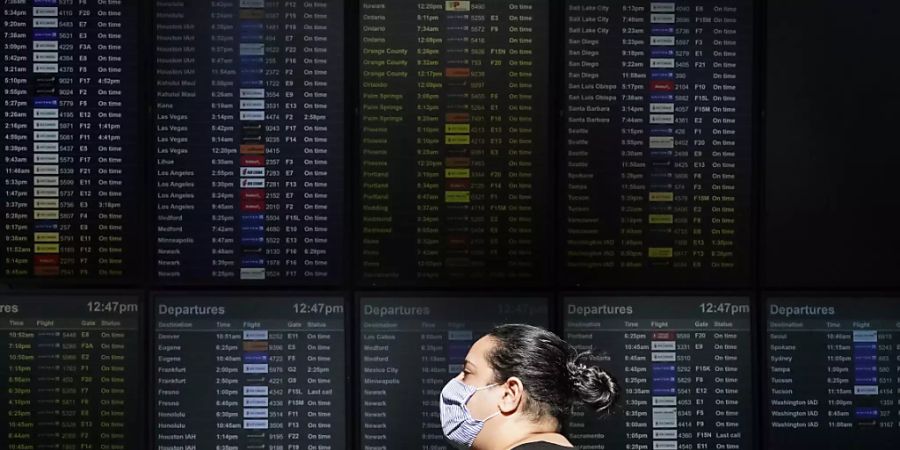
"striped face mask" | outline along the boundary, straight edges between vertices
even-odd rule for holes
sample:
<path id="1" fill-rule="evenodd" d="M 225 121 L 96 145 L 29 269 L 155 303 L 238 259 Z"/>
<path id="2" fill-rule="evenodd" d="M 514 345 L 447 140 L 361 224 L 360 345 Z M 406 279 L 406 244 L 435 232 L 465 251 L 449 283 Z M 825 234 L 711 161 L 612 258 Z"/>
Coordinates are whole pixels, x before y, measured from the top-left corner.
<path id="1" fill-rule="evenodd" d="M 466 405 L 476 392 L 497 386 L 497 383 L 478 388 L 466 384 L 455 378 L 448 382 L 441 392 L 440 401 L 440 415 L 443 434 L 456 449 L 467 449 L 471 447 L 477 435 L 482 429 L 486 421 L 500 414 L 500 410 L 483 420 L 474 419 L 471 415 Z"/>

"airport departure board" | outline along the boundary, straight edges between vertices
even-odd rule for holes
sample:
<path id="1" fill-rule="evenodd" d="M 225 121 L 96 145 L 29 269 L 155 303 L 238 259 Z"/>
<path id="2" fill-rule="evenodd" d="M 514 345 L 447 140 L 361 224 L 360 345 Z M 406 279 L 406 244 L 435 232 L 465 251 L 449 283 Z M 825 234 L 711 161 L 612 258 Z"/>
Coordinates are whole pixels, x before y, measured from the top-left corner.
<path id="1" fill-rule="evenodd" d="M 0 377 L 3 381 L 0 397 L 4 410 L 0 422 L 0 441 L 5 449 L 138 449 L 144 441 L 145 352 L 141 331 L 141 309 L 138 295 L 108 294 L 85 294 L 57 295 L 48 293 L 22 294 L 2 293 L 0 297 Z"/>
<path id="2" fill-rule="evenodd" d="M 180 449 L 209 450 L 234 449 L 345 449 L 347 429 L 344 298 L 332 295 L 246 294 L 159 294 L 155 301 L 154 385 L 153 396 L 156 450 Z"/>
<path id="3" fill-rule="evenodd" d="M 139 87 L 138 3 L 117 0 L 84 2 L 38 0 L 30 1 L 6 1 L 3 5 L 0 90 L 2 132 L 0 136 L 0 159 L 3 242 L 0 246 L 0 277 L 9 281 L 58 279 L 67 282 L 119 282 L 135 280 L 141 275 L 138 268 L 142 257 L 140 211 L 143 171 L 141 145 L 141 91 Z"/>
<path id="4" fill-rule="evenodd" d="M 154 255 L 155 279 L 162 284 L 338 284 L 342 273 L 344 187 L 343 170 L 344 135 L 343 2 L 337 1 L 218 0 L 213 2 L 161 1 L 155 3 L 155 250 Z"/>
<path id="5" fill-rule="evenodd" d="M 566 285 L 748 285 L 751 261 L 751 176 L 753 133 L 753 4 L 752 0 L 685 1 L 567 0 L 565 6 L 565 89 L 560 178 L 560 265 Z"/>
<path id="6" fill-rule="evenodd" d="M 896 438 L 900 423 L 900 406 L 896 397 L 900 383 L 900 298 L 771 297 L 767 300 L 766 359 L 764 402 L 767 410 L 765 414 L 767 449 L 778 450 L 801 448 L 841 449 L 846 448 L 862 448 L 874 450 L 896 448 Z"/>
<path id="7" fill-rule="evenodd" d="M 377 295 L 362 295 L 359 302 L 360 326 L 359 345 L 359 401 L 360 415 L 358 448 L 371 450 L 408 449 L 442 450 L 451 448 L 442 434 L 439 411 L 439 395 L 446 383 L 461 372 L 470 346 L 495 326 L 505 323 L 526 323 L 547 328 L 549 320 L 547 298 L 531 296 L 512 297 L 492 296 L 451 296 Z"/>
<path id="8" fill-rule="evenodd" d="M 604 421 L 582 407 L 576 409 L 567 426 L 569 439 L 579 448 L 600 450 L 637 449 L 671 450 L 684 449 L 720 449 L 751 450 L 755 448 L 754 424 L 755 418 L 750 298 L 705 296 L 685 297 L 600 297 L 573 296 L 564 300 L 564 339 L 581 351 L 592 350 L 595 354 L 592 363 L 609 371 L 623 386 L 622 404 Z"/>
<path id="9" fill-rule="evenodd" d="M 549 0 L 424 0 L 367 0 L 360 3 L 360 122 L 358 181 L 357 277 L 366 285 L 438 285 L 537 284 L 547 276 L 548 215 L 550 183 L 548 81 Z"/>

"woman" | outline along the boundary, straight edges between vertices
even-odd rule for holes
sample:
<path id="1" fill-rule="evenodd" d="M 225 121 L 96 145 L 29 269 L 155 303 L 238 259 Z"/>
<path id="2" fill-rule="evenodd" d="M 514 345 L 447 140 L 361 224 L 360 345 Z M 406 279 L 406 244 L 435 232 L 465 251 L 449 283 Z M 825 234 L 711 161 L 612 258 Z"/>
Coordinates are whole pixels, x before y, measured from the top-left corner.
<path id="1" fill-rule="evenodd" d="M 580 362 L 590 353 L 579 353 L 570 345 L 553 333 L 530 325 L 512 324 L 498 327 L 474 343 L 468 352 L 462 372 L 442 389 L 440 401 L 442 427 L 445 436 L 455 448 L 482 450 L 546 450 L 573 449 L 572 445 L 560 432 L 561 426 L 576 400 L 601 413 L 607 413 L 619 398 L 620 386 L 608 373 L 596 367 L 589 367 Z"/>

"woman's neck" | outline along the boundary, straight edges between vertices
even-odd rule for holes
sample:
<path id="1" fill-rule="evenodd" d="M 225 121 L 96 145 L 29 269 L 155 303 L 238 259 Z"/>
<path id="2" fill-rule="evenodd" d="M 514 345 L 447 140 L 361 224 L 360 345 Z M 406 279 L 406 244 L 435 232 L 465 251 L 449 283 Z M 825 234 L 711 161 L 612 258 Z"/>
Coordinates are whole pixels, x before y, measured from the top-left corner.
<path id="1" fill-rule="evenodd" d="M 509 450 L 523 444 L 534 442 L 547 442 L 563 446 L 571 446 L 571 444 L 564 436 L 557 432 L 555 424 L 539 424 L 529 423 L 528 426 L 515 433 L 503 433 L 505 438 L 496 448 L 502 450 Z"/>
<path id="2" fill-rule="evenodd" d="M 534 442 L 546 442 L 563 446 L 570 446 L 570 444 L 566 438 L 560 434 L 555 432 L 545 432 L 543 433 L 537 433 L 531 434 L 509 445 L 505 450 L 509 450 L 521 445 Z"/>

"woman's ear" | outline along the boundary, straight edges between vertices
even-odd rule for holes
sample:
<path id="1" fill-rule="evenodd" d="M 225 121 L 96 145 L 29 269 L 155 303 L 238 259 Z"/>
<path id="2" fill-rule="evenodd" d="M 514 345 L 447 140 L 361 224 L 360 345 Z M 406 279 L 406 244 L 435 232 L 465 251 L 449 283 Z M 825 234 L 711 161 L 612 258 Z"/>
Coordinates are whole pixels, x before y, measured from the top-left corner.
<path id="1" fill-rule="evenodd" d="M 514 413 L 520 406 L 524 400 L 524 386 L 521 380 L 517 377 L 511 377 L 501 386 L 503 390 L 503 394 L 500 400 L 500 411 L 505 415 Z"/>

